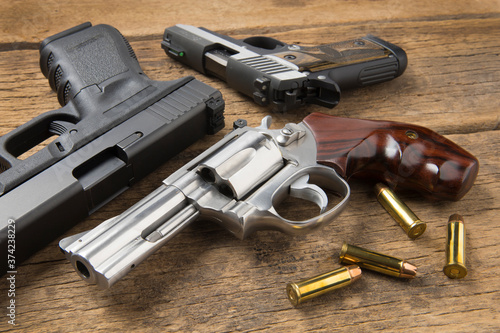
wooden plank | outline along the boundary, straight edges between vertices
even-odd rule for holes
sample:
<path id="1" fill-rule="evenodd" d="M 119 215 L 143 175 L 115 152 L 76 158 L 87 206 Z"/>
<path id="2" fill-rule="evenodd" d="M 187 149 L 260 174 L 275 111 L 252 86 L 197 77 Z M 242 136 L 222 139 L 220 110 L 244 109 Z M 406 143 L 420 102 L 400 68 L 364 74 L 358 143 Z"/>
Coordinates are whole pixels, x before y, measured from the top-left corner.
<path id="1" fill-rule="evenodd" d="M 132 2 L 69 2 L 65 5 L 50 0 L 44 3 L 11 1 L 0 6 L 0 96 L 0 136 L 39 114 L 60 107 L 39 69 L 37 43 L 45 37 L 91 18 L 94 23 L 107 23 L 115 26 L 129 39 L 146 74 L 154 80 L 170 80 L 190 74 L 221 90 L 225 98 L 227 125 L 223 131 L 196 143 L 64 235 L 69 236 L 89 229 L 122 212 L 160 185 L 162 180 L 223 137 L 235 119 L 244 118 L 254 127 L 270 110 L 258 106 L 217 79 L 206 77 L 168 58 L 159 46 L 163 29 L 178 22 L 206 27 L 239 38 L 262 34 L 288 42 L 314 45 L 350 39 L 370 33 L 402 46 L 409 55 L 409 66 L 403 76 L 391 82 L 359 90 L 343 92 L 341 104 L 332 110 L 314 106 L 285 114 L 273 114 L 275 128 L 298 121 L 313 111 L 348 117 L 404 121 L 426 126 L 446 136 L 477 156 L 480 162 L 480 172 L 472 191 L 459 202 L 433 202 L 411 194 L 402 195 L 403 199 L 428 226 L 426 233 L 415 241 L 410 240 L 375 200 L 370 183 L 352 182 L 352 199 L 349 206 L 337 220 L 320 232 L 294 237 L 271 231 L 259 232 L 242 242 L 218 225 L 200 221 L 189 227 L 111 289 L 102 291 L 81 281 L 60 252 L 56 240 L 19 267 L 16 277 L 16 327 L 10 327 L 5 311 L 0 322 L 0 331 L 57 331 L 226 332 L 230 331 L 317 332 L 390 330 L 395 331 L 494 331 L 499 329 L 500 261 L 499 225 L 495 222 L 500 211 L 500 150 L 498 101 L 500 97 L 499 81 L 500 18 L 497 1 L 468 2 L 462 1 L 379 2 L 371 1 L 329 2 L 212 2 L 199 10 L 188 0 L 181 3 L 150 2 L 149 6 L 132 7 Z M 344 240 L 354 244 L 404 258 L 418 266 L 418 279 L 404 281 L 365 271 L 362 279 L 348 287 L 315 299 L 296 309 L 289 304 L 285 294 L 285 284 L 338 268 L 337 255 Z M 467 227 L 467 256 L 468 276 L 461 280 L 450 280 L 443 273 L 446 220 L 453 213 L 463 214 Z M 313 206 L 291 200 L 283 207 L 298 218 L 315 213 Z M 0 307 L 7 308 L 9 284 L 0 283 Z M 214 19 L 214 12 L 225 19 Z"/>
<path id="2" fill-rule="evenodd" d="M 3 28 L 0 37 L 2 45 L 18 47 L 40 42 L 44 36 L 52 35 L 91 18 L 94 24 L 103 23 L 110 24 L 121 30 L 124 35 L 129 36 L 160 35 L 167 26 L 181 23 L 202 26 L 215 30 L 233 31 L 254 28 L 280 27 L 285 30 L 287 26 L 304 27 L 315 25 L 324 25 L 337 26 L 342 23 L 379 21 L 410 20 L 423 17 L 438 17 L 443 16 L 454 17 L 462 15 L 483 15 L 487 13 L 498 13 L 498 2 L 494 0 L 482 1 L 471 6 L 470 1 L 441 1 L 437 6 L 434 1 L 426 0 L 402 4 L 395 0 L 381 2 L 377 1 L 364 0 L 353 2 L 335 2 L 324 0 L 311 2 L 303 1 L 267 1 L 259 0 L 251 2 L 239 0 L 213 2 L 201 5 L 198 1 L 188 0 L 180 2 L 150 1 L 146 4 L 139 5 L 134 1 L 67 1 L 63 4 L 55 0 L 42 2 L 17 0 L 5 2 L 0 9 L 0 24 Z"/>

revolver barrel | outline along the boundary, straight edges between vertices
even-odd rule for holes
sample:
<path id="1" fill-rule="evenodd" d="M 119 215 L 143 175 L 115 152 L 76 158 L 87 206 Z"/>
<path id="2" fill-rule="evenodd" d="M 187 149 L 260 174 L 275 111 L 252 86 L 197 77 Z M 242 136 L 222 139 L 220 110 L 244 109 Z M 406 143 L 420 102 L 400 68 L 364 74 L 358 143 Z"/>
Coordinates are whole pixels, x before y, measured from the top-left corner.
<path id="1" fill-rule="evenodd" d="M 198 217 L 199 213 L 195 207 L 188 203 L 184 195 L 176 187 L 163 185 L 138 203 L 120 215 L 110 219 L 88 232 L 83 233 L 61 240 L 59 245 L 81 278 L 87 282 L 97 284 L 100 288 L 105 289 L 110 287 L 174 236 L 192 221 Z"/>

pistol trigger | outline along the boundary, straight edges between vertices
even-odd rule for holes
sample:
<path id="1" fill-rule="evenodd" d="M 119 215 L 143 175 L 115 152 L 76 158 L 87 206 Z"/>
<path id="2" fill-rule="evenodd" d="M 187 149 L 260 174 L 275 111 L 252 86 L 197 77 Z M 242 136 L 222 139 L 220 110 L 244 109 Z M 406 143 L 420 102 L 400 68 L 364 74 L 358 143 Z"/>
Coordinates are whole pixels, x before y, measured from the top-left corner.
<path id="1" fill-rule="evenodd" d="M 299 178 L 293 182 L 290 186 L 290 196 L 310 201 L 316 203 L 320 208 L 322 213 L 324 213 L 327 207 L 328 203 L 328 198 L 325 192 L 319 186 L 312 184 L 308 183 L 309 175 L 304 175 Z"/>
<path id="2" fill-rule="evenodd" d="M 61 135 L 68 131 L 68 129 L 69 129 L 75 126 L 74 124 L 66 121 L 58 120 L 54 120 L 56 121 L 51 122 L 49 126 L 49 132 L 53 135 Z"/>

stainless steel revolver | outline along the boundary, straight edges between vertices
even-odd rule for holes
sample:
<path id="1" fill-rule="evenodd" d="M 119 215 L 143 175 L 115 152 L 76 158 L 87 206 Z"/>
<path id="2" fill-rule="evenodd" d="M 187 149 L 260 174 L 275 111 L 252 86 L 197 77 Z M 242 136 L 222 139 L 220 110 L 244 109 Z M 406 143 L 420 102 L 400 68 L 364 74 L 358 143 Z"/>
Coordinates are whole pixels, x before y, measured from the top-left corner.
<path id="1" fill-rule="evenodd" d="M 242 239 L 259 229 L 274 229 L 290 234 L 299 234 L 311 231 L 329 223 L 345 208 L 350 196 L 350 190 L 346 180 L 353 176 L 374 183 L 382 182 L 397 190 L 414 190 L 433 199 L 458 200 L 466 194 L 473 184 L 479 168 L 477 159 L 455 143 L 424 127 L 397 122 L 341 118 L 313 112 L 299 124 L 289 123 L 283 129 L 270 130 L 271 117 L 265 117 L 258 128 L 243 126 L 234 130 L 219 142 L 164 180 L 159 188 L 120 215 L 104 222 L 92 230 L 61 240 L 60 246 L 80 276 L 86 281 L 102 288 L 110 287 L 194 220 L 201 219 L 218 222 Z M 275 207 L 289 196 L 305 199 L 314 203 L 320 208 L 317 216 L 301 221 L 294 221 L 281 217 Z M 340 201 L 329 204 L 325 189 L 340 195 Z"/>
<path id="2" fill-rule="evenodd" d="M 304 124 L 289 124 L 279 130 L 270 130 L 271 117 L 267 116 L 257 128 L 245 127 L 235 129 L 222 140 L 167 178 L 159 188 L 120 215 L 104 222 L 92 230 L 60 240 L 60 246 L 81 278 L 104 289 L 110 287 L 194 220 L 199 219 L 216 221 L 242 239 L 258 229 L 276 229 L 293 235 L 308 232 L 330 222 L 341 212 L 348 202 L 350 190 L 346 182 L 331 168 L 316 163 L 316 142 L 310 129 Z M 303 221 L 291 221 L 280 216 L 273 207 L 289 195 L 311 201 L 320 206 L 319 216 Z M 339 194 L 343 198 L 332 208 L 327 211 L 328 197 L 321 187 Z"/>

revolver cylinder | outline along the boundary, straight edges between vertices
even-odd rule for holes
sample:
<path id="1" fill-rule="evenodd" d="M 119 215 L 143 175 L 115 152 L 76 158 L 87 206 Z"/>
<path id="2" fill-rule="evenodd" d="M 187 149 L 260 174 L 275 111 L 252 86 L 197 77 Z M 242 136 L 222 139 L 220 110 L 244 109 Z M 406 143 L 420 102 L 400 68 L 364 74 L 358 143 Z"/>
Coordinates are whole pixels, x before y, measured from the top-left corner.
<path id="1" fill-rule="evenodd" d="M 221 193 L 231 198 L 240 199 L 248 193 L 259 184 L 267 180 L 280 169 L 284 166 L 283 158 L 281 153 L 275 142 L 263 134 L 254 131 L 243 133 L 200 164 L 198 168 L 201 177 L 207 182 L 215 185 Z"/>

